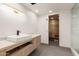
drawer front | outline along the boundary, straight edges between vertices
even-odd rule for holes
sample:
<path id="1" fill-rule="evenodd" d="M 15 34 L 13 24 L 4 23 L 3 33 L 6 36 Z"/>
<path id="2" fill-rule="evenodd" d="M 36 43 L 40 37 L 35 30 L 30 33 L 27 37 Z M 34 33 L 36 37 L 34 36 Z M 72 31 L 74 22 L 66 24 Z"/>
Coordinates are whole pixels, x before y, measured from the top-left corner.
<path id="1" fill-rule="evenodd" d="M 27 47 L 26 45 L 26 49 L 24 51 L 24 55 L 29 55 L 34 49 L 33 45 L 31 44 Z"/>
<path id="2" fill-rule="evenodd" d="M 13 56 L 26 56 L 30 54 L 34 49 L 33 45 L 31 44 L 18 50 L 11 55 Z"/>
<path id="3" fill-rule="evenodd" d="M 6 52 L 0 52 L 0 56 L 6 56 Z"/>
<path id="4" fill-rule="evenodd" d="M 23 56 L 23 49 L 19 50 L 11 54 L 10 56 Z"/>

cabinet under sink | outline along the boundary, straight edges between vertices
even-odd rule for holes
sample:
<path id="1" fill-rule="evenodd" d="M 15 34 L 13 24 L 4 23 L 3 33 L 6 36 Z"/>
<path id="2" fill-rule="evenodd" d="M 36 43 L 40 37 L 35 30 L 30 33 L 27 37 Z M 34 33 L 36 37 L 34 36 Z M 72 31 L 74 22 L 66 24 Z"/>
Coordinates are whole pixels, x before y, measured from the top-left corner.
<path id="1" fill-rule="evenodd" d="M 6 55 L 9 56 L 25 56 L 29 54 L 33 51 L 33 45 L 29 42 L 27 43 L 26 43 L 13 49 L 9 51 L 6 52 Z"/>
<path id="2" fill-rule="evenodd" d="M 17 35 L 8 36 L 7 39 L 8 40 L 2 41 L 1 42 L 3 43 L 1 44 L 3 48 L 0 48 L 0 56 L 27 56 L 32 52 L 38 47 L 39 47 L 39 46 L 41 42 L 41 36 L 36 34 L 37 35 L 21 35 L 17 36 Z M 10 45 L 8 45 L 3 46 L 4 41 L 7 45 L 8 43 Z M 6 43 L 6 41 L 7 41 L 7 42 Z"/>

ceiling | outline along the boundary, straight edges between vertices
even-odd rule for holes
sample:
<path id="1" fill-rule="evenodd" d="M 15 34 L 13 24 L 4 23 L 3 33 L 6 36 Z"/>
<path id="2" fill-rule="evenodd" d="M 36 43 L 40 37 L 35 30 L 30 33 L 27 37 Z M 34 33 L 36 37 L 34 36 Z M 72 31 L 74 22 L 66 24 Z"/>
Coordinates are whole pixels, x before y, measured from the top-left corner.
<path id="1" fill-rule="evenodd" d="M 32 5 L 29 3 L 24 3 L 23 5 L 27 7 L 37 14 L 40 15 L 46 14 L 50 12 L 48 11 L 52 12 L 51 11 L 53 12 L 51 13 L 56 12 L 62 9 L 71 9 L 73 7 L 74 3 L 37 3 L 33 5 Z M 37 11 L 36 12 L 36 10 L 37 10 Z"/>

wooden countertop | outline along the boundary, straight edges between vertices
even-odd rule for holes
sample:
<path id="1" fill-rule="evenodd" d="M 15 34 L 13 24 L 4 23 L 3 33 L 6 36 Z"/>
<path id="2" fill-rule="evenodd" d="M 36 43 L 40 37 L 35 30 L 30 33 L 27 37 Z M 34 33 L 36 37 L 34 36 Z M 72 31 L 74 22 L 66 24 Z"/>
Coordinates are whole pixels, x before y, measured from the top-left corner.
<path id="1" fill-rule="evenodd" d="M 5 40 L 1 40 L 0 43 L 0 51 L 4 51 L 5 49 L 6 48 L 10 46 L 15 44 L 15 43 Z"/>
<path id="2" fill-rule="evenodd" d="M 31 34 L 32 36 L 32 38 L 34 38 L 38 36 L 40 36 L 40 34 Z"/>

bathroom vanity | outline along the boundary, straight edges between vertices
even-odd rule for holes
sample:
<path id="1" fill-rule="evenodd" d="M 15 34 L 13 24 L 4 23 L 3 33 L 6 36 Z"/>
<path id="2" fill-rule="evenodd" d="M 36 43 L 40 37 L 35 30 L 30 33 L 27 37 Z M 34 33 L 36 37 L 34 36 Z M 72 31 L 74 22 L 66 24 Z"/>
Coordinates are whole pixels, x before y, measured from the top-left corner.
<path id="1" fill-rule="evenodd" d="M 28 55 L 38 47 L 39 47 L 41 40 L 41 36 L 38 34 L 30 34 L 32 35 L 27 36 L 29 35 L 20 36 L 16 37 L 17 36 L 8 36 L 8 38 L 9 39 L 5 40 L 0 41 L 0 56 L 27 56 Z"/>

